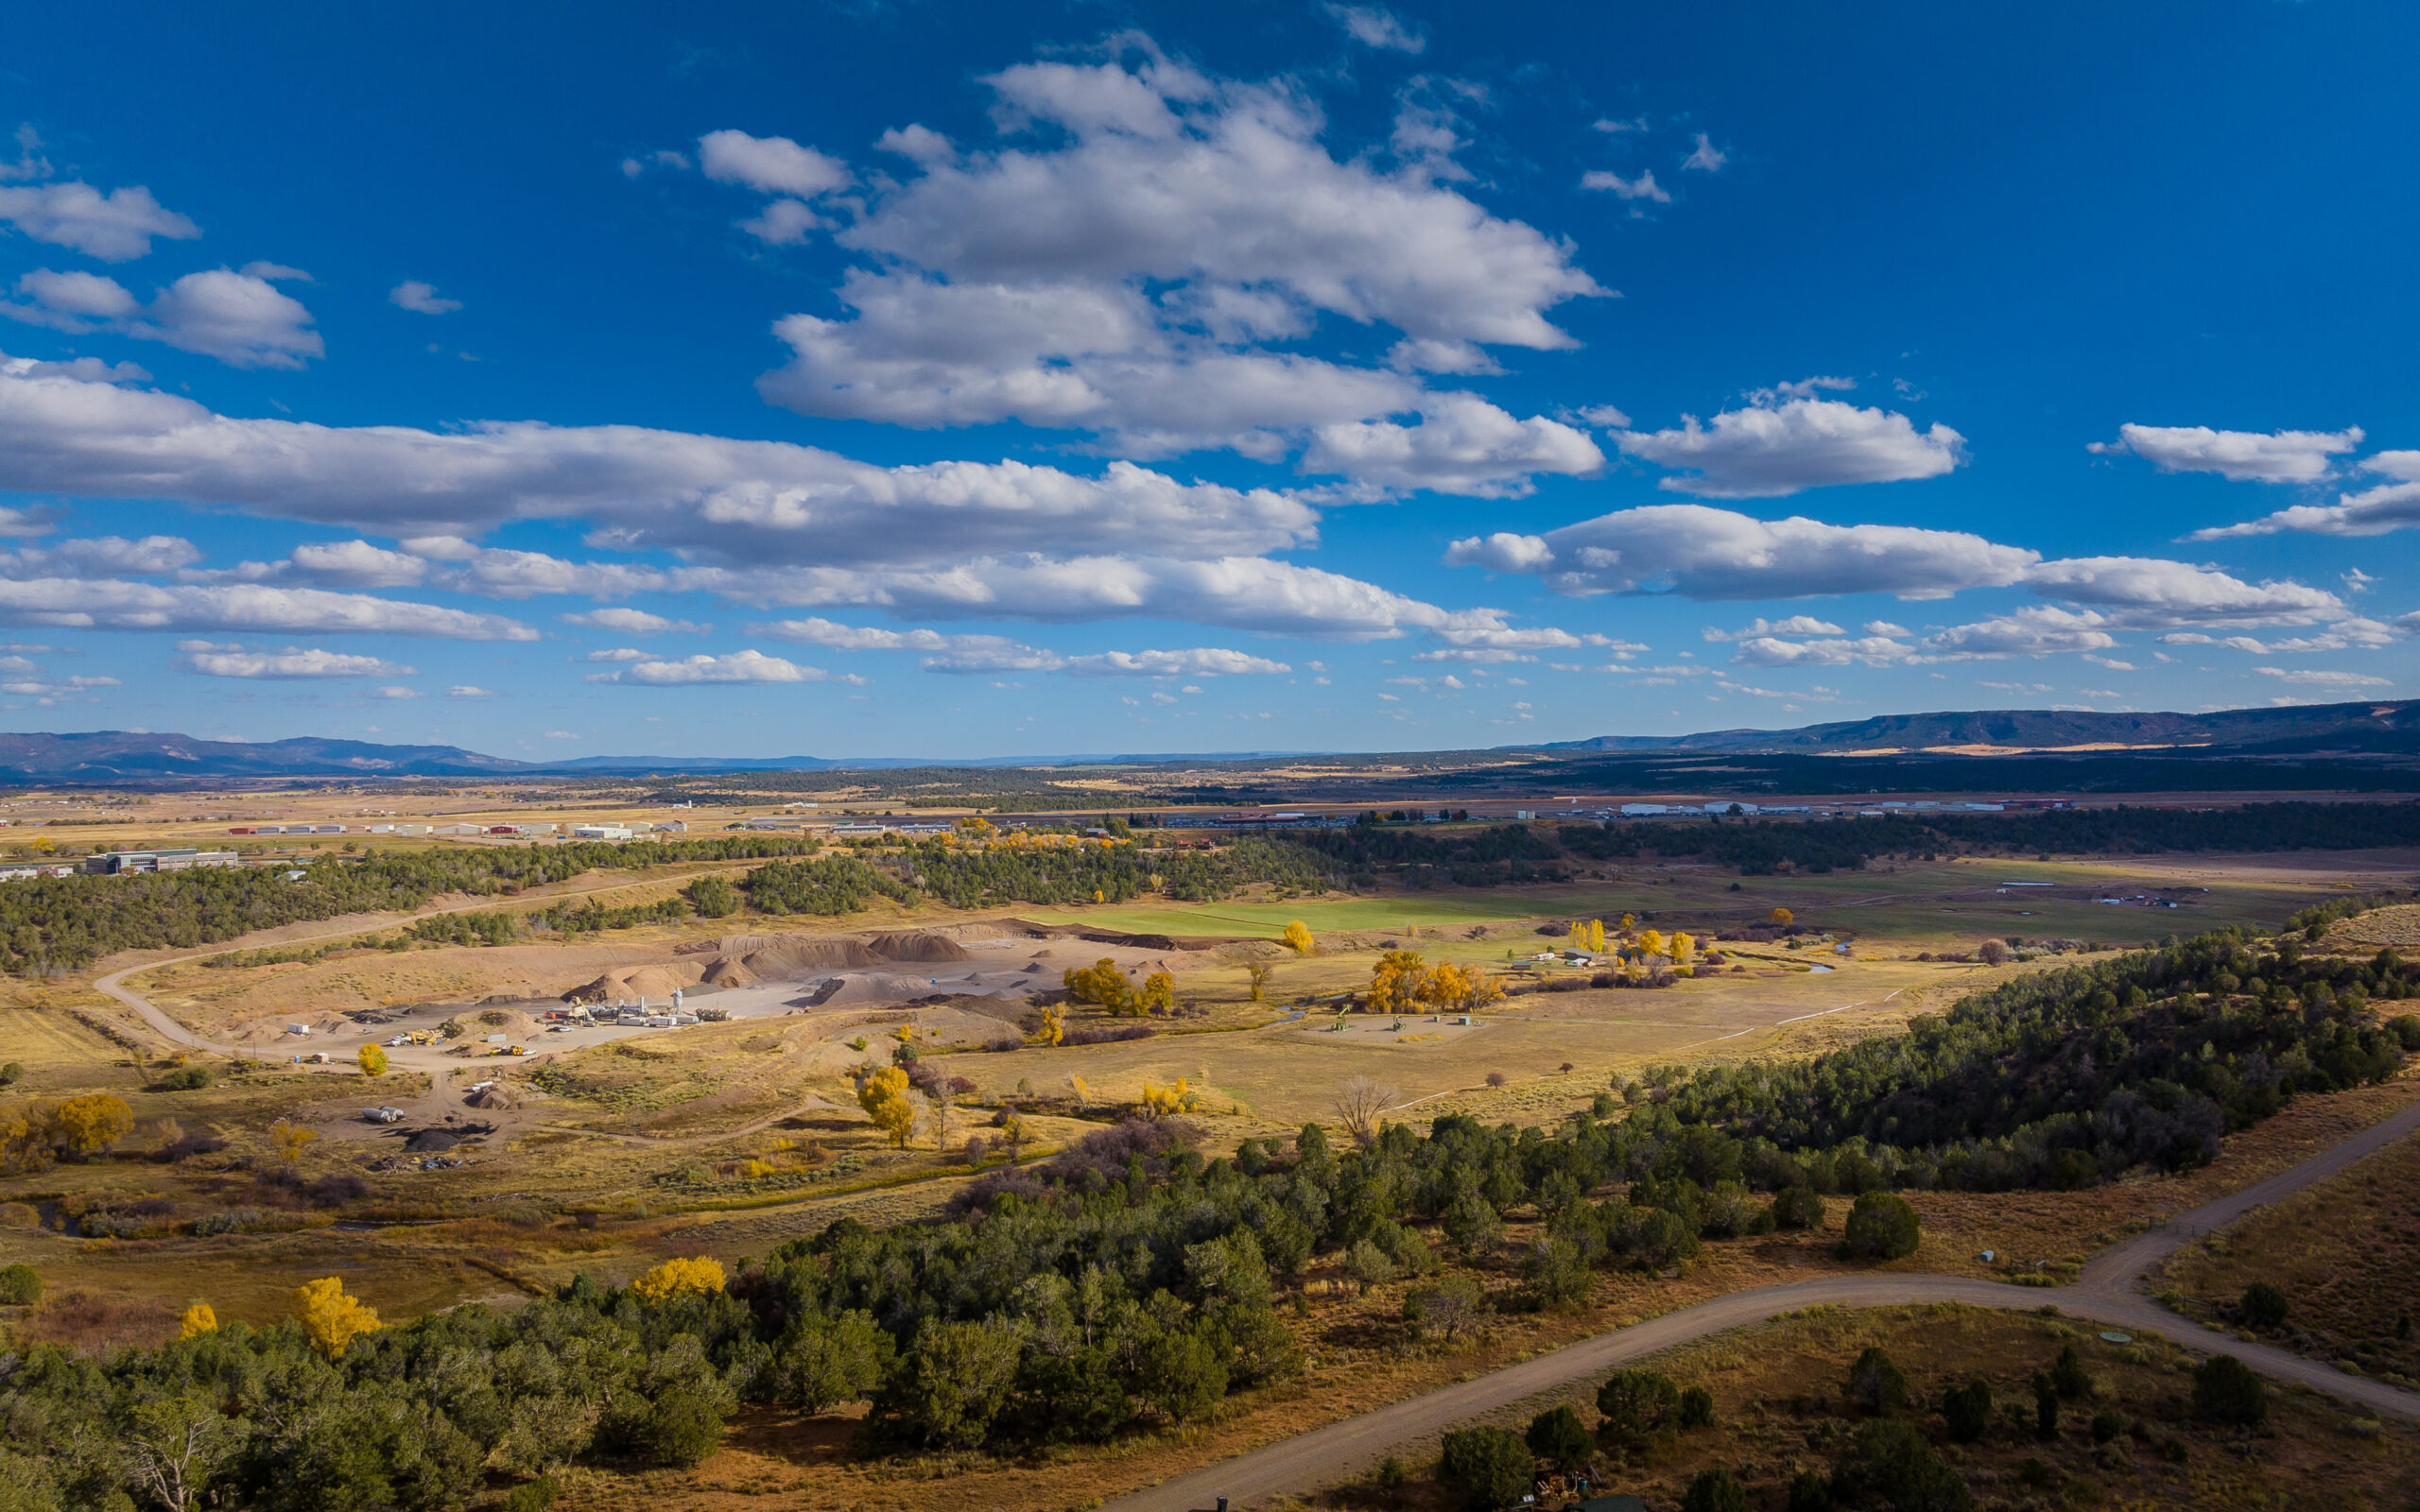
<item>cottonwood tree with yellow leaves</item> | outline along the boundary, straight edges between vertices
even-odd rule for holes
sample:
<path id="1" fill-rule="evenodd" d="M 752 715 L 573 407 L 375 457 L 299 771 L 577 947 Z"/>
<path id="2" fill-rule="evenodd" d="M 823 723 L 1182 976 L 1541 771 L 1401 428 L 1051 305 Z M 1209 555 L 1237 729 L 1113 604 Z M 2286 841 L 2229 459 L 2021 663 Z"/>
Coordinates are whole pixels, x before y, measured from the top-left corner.
<path id="1" fill-rule="evenodd" d="M 384 1327 L 374 1310 L 345 1292 L 340 1278 L 328 1277 L 307 1282 L 293 1293 L 295 1314 L 307 1338 L 323 1357 L 333 1361 L 342 1356 L 354 1338 Z"/>
<path id="2" fill-rule="evenodd" d="M 1143 1084 L 1140 1108 L 1146 1117 L 1154 1121 L 1193 1109 L 1198 1101 L 1198 1094 L 1190 1089 L 1186 1078 L 1180 1076 L 1173 1084 L 1165 1087 L 1147 1081 Z"/>
<path id="3" fill-rule="evenodd" d="M 1771 911 L 1769 918 L 1773 924 L 1786 928 L 1794 922 L 1794 915 L 1789 908 L 1777 906 Z"/>
<path id="4" fill-rule="evenodd" d="M 856 1094 L 861 1108 L 885 1133 L 898 1149 L 905 1149 L 916 1121 L 916 1110 L 908 1096 L 909 1083 L 906 1071 L 894 1066 L 873 1071 L 860 1081 Z"/>
<path id="5" fill-rule="evenodd" d="M 60 1103 L 55 1115 L 56 1125 L 66 1147 L 81 1156 L 106 1150 L 132 1131 L 134 1122 L 130 1108 L 119 1098 L 109 1094 L 88 1094 Z"/>
<path id="6" fill-rule="evenodd" d="M 178 1338 L 187 1341 L 216 1331 L 218 1324 L 214 1309 L 206 1302 L 197 1301 L 190 1305 L 180 1317 Z"/>
<path id="7" fill-rule="evenodd" d="M 1063 986 L 1076 1001 L 1097 1005 L 1112 1014 L 1140 1016 L 1145 1011 L 1132 985 L 1111 958 L 1103 957 L 1090 968 L 1071 969 L 1063 974 Z"/>
<path id="8" fill-rule="evenodd" d="M 1172 974 L 1165 970 L 1151 973 L 1146 977 L 1135 999 L 1137 1015 L 1151 1013 L 1173 1014 L 1175 1006 L 1175 982 Z"/>
<path id="9" fill-rule="evenodd" d="M 1288 921 L 1283 933 L 1283 941 L 1299 954 L 1307 956 L 1313 953 L 1315 943 L 1311 931 L 1303 920 Z"/>
<path id="10" fill-rule="evenodd" d="M 268 1134 L 272 1147 L 286 1164 L 292 1165 L 298 1162 L 308 1146 L 320 1139 L 319 1131 L 282 1118 L 268 1127 Z"/>
<path id="11" fill-rule="evenodd" d="M 1464 966 L 1448 963 L 1438 966 L 1431 973 L 1425 998 L 1441 1011 L 1472 1012 L 1499 1001 L 1503 998 L 1503 986 L 1476 964 Z"/>
<path id="12" fill-rule="evenodd" d="M 1396 950 L 1385 952 L 1374 965 L 1367 1004 L 1371 1011 L 1382 1013 L 1408 1013 L 1415 1010 L 1428 975 L 1424 959 L 1417 951 Z"/>
<path id="13" fill-rule="evenodd" d="M 365 1043 L 358 1049 L 357 1059 L 361 1071 L 365 1076 L 374 1078 L 383 1076 L 389 1069 L 389 1062 L 384 1049 L 375 1043 Z"/>
<path id="14" fill-rule="evenodd" d="M 1246 971 L 1249 983 L 1249 1000 L 1255 1003 L 1264 1002 L 1267 985 L 1274 971 L 1274 967 L 1266 962 L 1254 961 L 1247 964 Z"/>
<path id="15" fill-rule="evenodd" d="M 727 1278 L 721 1263 L 709 1257 L 682 1257 L 668 1260 L 632 1280 L 629 1290 L 643 1305 L 657 1306 L 684 1294 L 710 1295 L 723 1291 Z"/>
<path id="16" fill-rule="evenodd" d="M 1039 1024 L 1029 1038 L 1029 1043 L 1044 1047 L 1060 1045 L 1064 1040 L 1064 1012 L 1058 1005 L 1046 1005 L 1040 1010 Z"/>

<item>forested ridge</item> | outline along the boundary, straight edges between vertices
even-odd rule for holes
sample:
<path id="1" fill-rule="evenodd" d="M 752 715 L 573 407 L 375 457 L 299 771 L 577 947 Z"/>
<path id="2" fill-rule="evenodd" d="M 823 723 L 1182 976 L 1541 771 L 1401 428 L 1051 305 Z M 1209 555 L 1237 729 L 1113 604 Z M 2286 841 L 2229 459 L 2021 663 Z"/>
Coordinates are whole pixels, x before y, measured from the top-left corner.
<path id="1" fill-rule="evenodd" d="M 2385 950 L 2369 962 L 2307 954 L 2292 935 L 2272 944 L 2229 928 L 2162 949 L 2025 976 L 1962 999 L 1944 1016 L 1918 1016 L 1905 1035 L 1868 1040 L 1804 1061 L 1710 1067 L 1670 1077 L 1657 1093 L 1681 1122 L 1770 1143 L 1780 1151 L 1830 1150 L 1855 1142 L 1886 1152 L 1910 1183 L 1989 1190 L 2032 1185 L 2086 1186 L 2138 1166 L 2174 1173 L 2208 1162 L 2221 1135 L 2269 1117 L 2298 1092 L 2340 1090 L 2390 1078 L 2420 1044 L 2420 1016 L 2383 1018 L 2375 1004 L 2414 997 L 2420 971 Z"/>

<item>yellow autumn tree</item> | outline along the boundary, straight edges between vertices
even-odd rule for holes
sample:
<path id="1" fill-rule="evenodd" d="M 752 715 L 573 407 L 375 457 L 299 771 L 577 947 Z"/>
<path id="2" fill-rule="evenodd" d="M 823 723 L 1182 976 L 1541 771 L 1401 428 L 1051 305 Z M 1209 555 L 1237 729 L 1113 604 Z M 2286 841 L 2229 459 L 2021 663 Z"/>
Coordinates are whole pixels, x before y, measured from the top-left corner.
<path id="1" fill-rule="evenodd" d="M 1368 1003 L 1371 1011 L 1399 1013 L 1413 1011 L 1426 983 L 1427 970 L 1421 954 L 1413 951 L 1397 950 L 1385 952 L 1374 965 Z"/>
<path id="2" fill-rule="evenodd" d="M 1627 932 L 1633 929 L 1635 924 L 1635 915 L 1626 912 L 1620 918 L 1619 926 L 1622 931 Z"/>
<path id="3" fill-rule="evenodd" d="M 1103 957 L 1089 968 L 1071 970 L 1063 974 L 1063 986 L 1076 1001 L 1094 1004 L 1114 1014 L 1139 1014 L 1145 1010 L 1137 1001 L 1132 985 L 1117 968 L 1114 959 Z"/>
<path id="4" fill-rule="evenodd" d="M 915 1109 L 908 1095 L 909 1084 L 906 1071 L 896 1066 L 874 1071 L 864 1078 L 857 1091 L 859 1105 L 898 1148 L 904 1149 L 912 1132 L 915 1120 Z"/>
<path id="5" fill-rule="evenodd" d="M 1250 1001 L 1257 1003 L 1265 1000 L 1267 984 L 1273 973 L 1273 967 L 1266 962 L 1254 961 L 1247 964 L 1246 971 L 1249 983 Z"/>
<path id="6" fill-rule="evenodd" d="M 357 1058 L 360 1069 L 365 1075 L 373 1078 L 381 1076 L 389 1070 L 389 1058 L 382 1047 L 374 1043 L 364 1043 L 358 1050 Z"/>
<path id="7" fill-rule="evenodd" d="M 1175 982 L 1172 974 L 1165 970 L 1151 973 L 1145 978 L 1135 1001 L 1138 1013 L 1172 1013 L 1175 1005 Z"/>
<path id="8" fill-rule="evenodd" d="M 293 1293 L 295 1314 L 311 1344 L 328 1360 L 340 1359 L 354 1338 L 384 1327 L 374 1310 L 345 1292 L 340 1278 L 328 1277 L 307 1282 Z"/>
<path id="9" fill-rule="evenodd" d="M 1040 1023 L 1030 1038 L 1030 1042 L 1040 1046 L 1057 1046 L 1064 1040 L 1064 1012 L 1058 1005 L 1046 1005 L 1040 1011 Z"/>
<path id="10" fill-rule="evenodd" d="M 182 1340 L 190 1340 L 217 1330 L 218 1324 L 214 1309 L 206 1302 L 197 1301 L 189 1306 L 180 1317 L 178 1337 Z"/>
<path id="11" fill-rule="evenodd" d="M 130 1108 L 123 1100 L 103 1092 L 70 1099 L 59 1105 L 54 1115 L 56 1125 L 68 1146 L 81 1155 L 103 1151 L 132 1131 L 134 1121 Z"/>
<path id="12" fill-rule="evenodd" d="M 1088 1105 L 1090 1094 L 1089 1085 L 1081 1075 L 1072 1074 L 1065 1079 L 1074 1103 L 1080 1109 Z"/>
<path id="13" fill-rule="evenodd" d="M 1461 986 L 1459 999 L 1453 1005 L 1462 1012 L 1474 1012 L 1502 1001 L 1505 992 L 1501 982 L 1487 973 L 1483 968 L 1475 964 L 1461 969 Z"/>
<path id="14" fill-rule="evenodd" d="M 1588 949 L 1591 954 L 1602 954 L 1606 948 L 1606 931 L 1602 919 L 1591 919 L 1588 927 L 1589 940 Z"/>
<path id="15" fill-rule="evenodd" d="M 1786 928 L 1794 922 L 1794 915 L 1789 908 L 1777 906 L 1771 911 L 1770 919 L 1772 923 Z"/>
<path id="16" fill-rule="evenodd" d="M 1697 943 L 1693 936 L 1685 932 L 1676 931 L 1670 937 L 1668 948 L 1672 960 L 1680 964 L 1687 964 L 1693 957 L 1697 949 Z"/>
<path id="17" fill-rule="evenodd" d="M 635 1279 L 629 1287 L 633 1297 L 647 1306 L 657 1306 L 683 1294 L 709 1295 L 722 1291 L 727 1276 L 718 1262 L 706 1256 L 670 1259 Z"/>
<path id="18" fill-rule="evenodd" d="M 1147 1081 L 1142 1088 L 1141 1106 L 1146 1117 L 1156 1121 L 1192 1108 L 1198 1099 L 1185 1078 L 1180 1075 L 1173 1084 L 1165 1087 Z"/>
<path id="19" fill-rule="evenodd" d="M 1569 927 L 1566 936 L 1566 944 L 1569 949 L 1578 952 L 1586 952 L 1589 947 L 1589 931 L 1585 922 L 1574 921 Z"/>
<path id="20" fill-rule="evenodd" d="M 1313 936 L 1307 925 L 1299 919 L 1288 923 L 1283 933 L 1284 941 L 1299 954 L 1307 955 L 1313 953 L 1314 945 Z"/>
<path id="21" fill-rule="evenodd" d="M 1638 939 L 1640 949 L 1647 956 L 1664 955 L 1667 952 L 1667 943 L 1660 931 L 1649 929 L 1640 933 Z"/>
<path id="22" fill-rule="evenodd" d="M 268 1132 L 272 1147 L 288 1165 L 298 1162 L 308 1146 L 320 1138 L 318 1131 L 286 1119 L 281 1119 L 269 1126 Z"/>

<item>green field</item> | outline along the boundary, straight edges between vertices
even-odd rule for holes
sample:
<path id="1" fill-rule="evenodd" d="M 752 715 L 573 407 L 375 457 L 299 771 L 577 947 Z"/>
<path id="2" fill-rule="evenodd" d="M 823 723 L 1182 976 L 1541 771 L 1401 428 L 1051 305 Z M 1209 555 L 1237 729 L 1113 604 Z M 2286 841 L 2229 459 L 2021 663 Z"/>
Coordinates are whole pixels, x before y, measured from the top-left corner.
<path id="1" fill-rule="evenodd" d="M 1664 925 L 1712 927 L 1758 919 L 1783 906 L 1809 924 L 1888 937 L 1910 948 L 1968 948 L 1983 935 L 2096 938 L 2128 946 L 2227 924 L 2275 924 L 2336 879 L 2174 858 L 2041 861 L 1998 860 L 1917 863 L 1827 874 L 1748 878 L 1701 864 L 1625 864 L 1613 876 L 1549 886 L 1478 890 L 1449 888 L 1370 898 L 1336 896 L 1278 902 L 1234 900 L 1213 903 L 1021 909 L 1019 915 L 1046 923 L 1177 936 L 1278 939 L 1287 922 L 1299 919 L 1319 934 L 1452 928 L 1575 917 L 1654 916 Z M 2069 894 L 2113 883 L 2150 887 L 2183 901 L 2173 910 L 2107 905 Z M 2050 885 L 2001 891 L 2004 883 Z"/>

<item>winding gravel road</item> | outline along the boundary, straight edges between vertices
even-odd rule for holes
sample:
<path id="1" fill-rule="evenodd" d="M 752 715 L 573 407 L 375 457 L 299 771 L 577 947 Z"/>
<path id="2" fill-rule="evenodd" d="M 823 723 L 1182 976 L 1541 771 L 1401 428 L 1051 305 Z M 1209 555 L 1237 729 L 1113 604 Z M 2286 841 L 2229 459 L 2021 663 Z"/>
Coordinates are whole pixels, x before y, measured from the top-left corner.
<path id="1" fill-rule="evenodd" d="M 2231 1354 L 2272 1377 L 2334 1395 L 2370 1414 L 2420 1420 L 2420 1397 L 2271 1347 L 2200 1327 L 2166 1310 L 2139 1291 L 2140 1279 L 2192 1235 L 2220 1228 L 2260 1207 L 2336 1175 L 2353 1163 L 2420 1128 L 2420 1104 L 2415 1104 L 2284 1173 L 2182 1215 L 2164 1228 L 2137 1235 L 2091 1262 L 2073 1285 L 2052 1289 L 2026 1288 L 1957 1276 L 1888 1273 L 1811 1280 L 1743 1291 L 1592 1338 L 1448 1387 L 1255 1450 L 1105 1503 L 1100 1512 L 1178 1512 L 1211 1507 L 1221 1495 L 1237 1507 L 1340 1482 L 1374 1466 L 1390 1452 L 1546 1392 L 1705 1336 L 1821 1304 L 1858 1307 L 1948 1302 L 2029 1311 L 2054 1304 L 2062 1314 L 2139 1333 L 2155 1333 L 2190 1351 Z"/>

